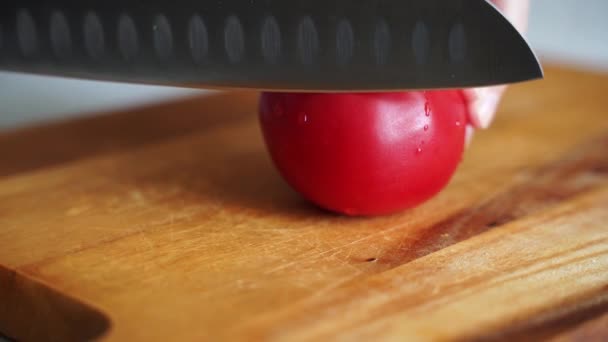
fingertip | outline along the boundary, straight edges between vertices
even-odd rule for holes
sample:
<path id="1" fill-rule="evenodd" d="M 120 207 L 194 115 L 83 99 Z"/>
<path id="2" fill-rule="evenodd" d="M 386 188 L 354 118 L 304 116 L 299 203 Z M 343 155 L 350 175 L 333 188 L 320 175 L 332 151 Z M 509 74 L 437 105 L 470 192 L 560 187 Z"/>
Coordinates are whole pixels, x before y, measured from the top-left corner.
<path id="1" fill-rule="evenodd" d="M 476 128 L 480 128 L 480 122 L 477 109 L 475 105 L 476 102 L 480 96 L 479 93 L 481 89 L 466 89 L 462 92 L 464 93 L 467 105 L 467 113 L 469 124 Z"/>
<path id="2" fill-rule="evenodd" d="M 506 87 L 502 86 L 497 86 L 493 87 L 477 88 L 464 91 L 468 102 L 469 120 L 474 128 L 483 129 L 487 129 L 491 124 L 493 120 L 503 93 Z"/>
<path id="3" fill-rule="evenodd" d="M 496 94 L 488 93 L 485 97 L 477 99 L 473 105 L 477 113 L 478 127 L 482 129 L 487 129 L 491 124 L 493 120 L 498 106 L 499 98 Z"/>

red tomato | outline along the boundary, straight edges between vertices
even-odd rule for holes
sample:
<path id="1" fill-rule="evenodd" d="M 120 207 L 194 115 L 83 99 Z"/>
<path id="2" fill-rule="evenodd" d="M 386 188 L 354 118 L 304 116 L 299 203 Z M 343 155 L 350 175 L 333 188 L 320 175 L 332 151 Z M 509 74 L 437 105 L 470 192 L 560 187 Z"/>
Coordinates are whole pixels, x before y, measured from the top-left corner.
<path id="1" fill-rule="evenodd" d="M 275 164 L 287 182 L 305 197 L 323 208 L 349 215 L 374 215 L 391 213 L 416 206 L 435 195 L 447 184 L 462 158 L 464 147 L 467 112 L 465 99 L 461 91 L 430 91 L 420 92 L 341 94 L 313 93 L 262 93 L 260 104 L 260 120 L 265 141 Z"/>

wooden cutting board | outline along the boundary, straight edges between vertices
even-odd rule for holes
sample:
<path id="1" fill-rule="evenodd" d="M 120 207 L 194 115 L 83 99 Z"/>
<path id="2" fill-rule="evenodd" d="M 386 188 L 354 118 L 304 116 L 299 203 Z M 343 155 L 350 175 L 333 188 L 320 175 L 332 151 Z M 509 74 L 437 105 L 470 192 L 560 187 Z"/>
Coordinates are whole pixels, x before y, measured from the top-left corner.
<path id="1" fill-rule="evenodd" d="M 306 203 L 281 180 L 265 152 L 256 121 L 256 93 L 225 93 L 0 134 L 0 332 L 21 340 L 186 340 L 463 340 L 553 338 L 567 340 L 608 337 L 608 77 L 551 67 L 545 81 L 512 86 L 491 129 L 477 134 L 451 184 L 433 200 L 413 210 L 391 216 L 361 219 L 341 217 L 324 212 Z"/>

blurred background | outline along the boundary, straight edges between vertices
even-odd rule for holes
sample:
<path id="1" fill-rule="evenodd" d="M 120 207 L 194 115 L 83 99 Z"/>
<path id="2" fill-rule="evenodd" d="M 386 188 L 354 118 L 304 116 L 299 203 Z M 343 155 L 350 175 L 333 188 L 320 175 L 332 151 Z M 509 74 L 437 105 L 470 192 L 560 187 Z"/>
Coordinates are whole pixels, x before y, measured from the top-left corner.
<path id="1" fill-rule="evenodd" d="M 204 91 L 152 86 L 144 86 L 43 77 L 0 72 L 0 130 L 22 127 L 52 120 L 60 120 L 126 106 L 135 106 L 147 103 L 196 94 Z M 561 64 L 601 72 L 608 72 L 608 21 L 606 17 L 608 10 L 608 0 L 531 0 L 531 19 L 528 38 L 534 49 L 545 63 Z"/>

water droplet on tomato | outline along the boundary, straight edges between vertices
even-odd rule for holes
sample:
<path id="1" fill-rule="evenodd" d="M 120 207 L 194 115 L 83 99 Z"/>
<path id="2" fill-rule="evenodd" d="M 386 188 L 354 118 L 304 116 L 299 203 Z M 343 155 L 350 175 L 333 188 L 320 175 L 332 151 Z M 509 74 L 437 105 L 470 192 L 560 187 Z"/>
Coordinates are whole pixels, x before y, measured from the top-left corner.
<path id="1" fill-rule="evenodd" d="M 417 155 L 422 153 L 422 149 L 423 148 L 419 147 L 416 149 L 416 153 Z"/>
<path id="2" fill-rule="evenodd" d="M 430 104 L 427 101 L 425 104 L 425 114 L 428 118 L 430 116 L 431 112 Z"/>
<path id="3" fill-rule="evenodd" d="M 458 119 L 455 123 L 456 126 L 460 127 L 461 125 L 461 123 Z"/>
<path id="4" fill-rule="evenodd" d="M 308 115 L 307 114 L 303 112 L 298 115 L 298 122 L 300 125 L 304 125 L 304 124 L 308 123 L 309 119 Z"/>
<path id="5" fill-rule="evenodd" d="M 424 131 L 428 131 L 429 127 L 429 125 L 425 125 L 424 127 Z"/>

